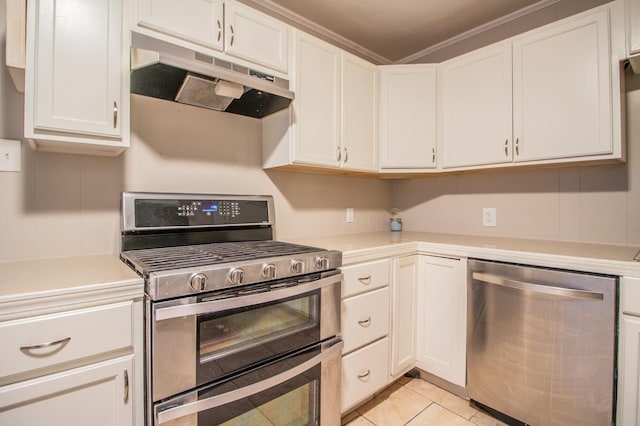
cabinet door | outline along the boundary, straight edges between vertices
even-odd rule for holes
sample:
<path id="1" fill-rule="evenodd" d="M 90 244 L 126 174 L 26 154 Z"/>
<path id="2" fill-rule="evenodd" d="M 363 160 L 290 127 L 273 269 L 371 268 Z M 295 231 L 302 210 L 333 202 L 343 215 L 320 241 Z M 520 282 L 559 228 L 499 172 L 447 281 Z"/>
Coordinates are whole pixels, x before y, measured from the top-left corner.
<path id="1" fill-rule="evenodd" d="M 622 426 L 637 426 L 640 422 L 640 318 L 628 315 L 622 315 L 620 353 L 620 382 L 618 400 L 619 409 L 618 412 L 618 424 Z"/>
<path id="2" fill-rule="evenodd" d="M 222 50 L 224 45 L 223 34 L 223 0 L 183 0 L 178 3 L 174 0 L 138 0 L 138 25 L 149 28 L 204 46 L 218 50 Z"/>
<path id="3" fill-rule="evenodd" d="M 226 1 L 225 6 L 225 50 L 228 54 L 287 73 L 288 65 L 288 26 L 251 8 L 232 1 Z"/>
<path id="4" fill-rule="evenodd" d="M 394 278 L 392 282 L 392 338 L 391 361 L 391 375 L 396 376 L 402 374 L 414 365 L 416 358 L 416 313 L 417 305 L 416 301 L 418 277 L 418 256 L 407 256 L 394 259 Z"/>
<path id="5" fill-rule="evenodd" d="M 28 109 L 27 116 L 33 114 L 33 122 L 27 117 L 25 132 L 28 137 L 33 137 L 33 128 L 48 131 L 59 131 L 111 137 L 120 137 L 123 114 L 122 108 L 122 0 L 116 0 L 36 0 L 28 3 L 30 36 L 28 45 L 31 69 L 26 88 L 26 104 Z"/>
<path id="6" fill-rule="evenodd" d="M 420 256 L 420 282 L 418 288 L 418 335 L 417 366 L 428 372 L 458 386 L 464 387 L 466 383 L 466 263 L 463 259 L 426 256 Z"/>
<path id="7" fill-rule="evenodd" d="M 514 66 L 514 136 L 516 140 L 515 161 L 525 161 L 607 154 L 612 152 L 612 134 L 609 23 L 609 10 L 603 10 L 598 13 L 585 16 L 515 40 L 513 44 Z"/>
<path id="8" fill-rule="evenodd" d="M 380 169 L 420 169 L 436 167 L 436 67 L 431 65 L 420 65 L 410 66 L 380 66 Z"/>
<path id="9" fill-rule="evenodd" d="M 640 54 L 640 0 L 625 0 L 626 13 L 625 14 L 627 18 L 627 49 L 629 55 Z"/>
<path id="10" fill-rule="evenodd" d="M 512 127 L 512 96 L 511 47 L 509 43 L 500 43 L 445 62 L 441 65 L 440 82 L 441 91 L 440 95 L 442 120 L 441 165 L 445 168 L 493 164 L 512 161 L 511 145 Z"/>
<path id="11" fill-rule="evenodd" d="M 19 426 L 53 424 L 51 425 L 84 426 L 89 424 L 97 426 L 127 426 L 133 424 L 132 388 L 134 384 L 129 381 L 132 376 L 132 355 L 72 370 L 6 386 L 0 388 L 0 424 Z"/>
<path id="12" fill-rule="evenodd" d="M 375 65 L 342 51 L 342 92 L 341 96 L 342 102 L 342 135 L 341 139 L 343 152 L 342 159 L 342 167 L 351 170 L 377 171 L 377 105 L 378 101 L 377 96 L 377 69 Z"/>
<path id="13" fill-rule="evenodd" d="M 341 158 L 340 145 L 340 104 L 339 100 L 340 90 L 340 50 L 333 46 L 306 34 L 296 31 L 295 46 L 296 66 L 294 80 L 294 88 L 296 97 L 292 104 L 293 108 L 292 120 L 294 128 L 294 162 L 323 166 L 338 167 Z"/>

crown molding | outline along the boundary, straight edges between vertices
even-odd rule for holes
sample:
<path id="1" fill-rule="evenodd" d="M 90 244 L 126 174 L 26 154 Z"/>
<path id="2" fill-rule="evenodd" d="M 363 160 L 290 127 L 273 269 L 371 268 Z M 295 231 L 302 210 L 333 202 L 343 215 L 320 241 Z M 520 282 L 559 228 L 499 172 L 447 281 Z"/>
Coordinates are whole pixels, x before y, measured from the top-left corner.
<path id="1" fill-rule="evenodd" d="M 438 51 L 475 36 L 528 15 L 552 5 L 558 3 L 563 0 L 543 0 L 526 7 L 476 27 L 443 41 L 396 61 L 395 64 L 405 64 L 435 52 Z"/>
<path id="2" fill-rule="evenodd" d="M 315 33 L 321 37 L 332 42 L 341 47 L 351 51 L 361 57 L 374 63 L 384 65 L 392 64 L 393 61 L 362 46 L 304 17 L 269 0 L 249 0 L 253 3 L 263 8 L 268 10 L 278 18 L 287 20 L 295 24 L 302 29 Z"/>

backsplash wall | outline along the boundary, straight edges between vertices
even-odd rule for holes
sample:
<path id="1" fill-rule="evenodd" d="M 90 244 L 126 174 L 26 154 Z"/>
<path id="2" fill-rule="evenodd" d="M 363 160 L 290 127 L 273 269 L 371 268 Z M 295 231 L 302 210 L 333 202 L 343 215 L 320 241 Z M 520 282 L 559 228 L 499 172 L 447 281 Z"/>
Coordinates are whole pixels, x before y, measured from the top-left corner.
<path id="1" fill-rule="evenodd" d="M 626 91 L 627 162 L 623 164 L 533 170 L 514 170 L 484 173 L 453 175 L 396 181 L 392 183 L 393 205 L 402 210 L 404 230 L 436 232 L 605 243 L 640 246 L 640 77 L 626 72 Z M 495 228 L 481 226 L 481 212 L 483 207 L 497 207 L 497 224 Z"/>

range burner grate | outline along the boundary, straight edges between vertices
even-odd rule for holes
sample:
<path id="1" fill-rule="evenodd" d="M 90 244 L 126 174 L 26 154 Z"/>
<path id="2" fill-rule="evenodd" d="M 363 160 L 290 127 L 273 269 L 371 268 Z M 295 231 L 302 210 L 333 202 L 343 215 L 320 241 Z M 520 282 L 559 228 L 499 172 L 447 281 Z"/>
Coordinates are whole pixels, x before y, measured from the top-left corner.
<path id="1" fill-rule="evenodd" d="M 141 273 L 147 275 L 152 272 L 204 266 L 272 257 L 293 255 L 318 251 L 322 251 L 323 249 L 270 240 L 268 241 L 253 241 L 205 244 L 133 250 L 122 252 L 123 259 L 129 262 Z"/>

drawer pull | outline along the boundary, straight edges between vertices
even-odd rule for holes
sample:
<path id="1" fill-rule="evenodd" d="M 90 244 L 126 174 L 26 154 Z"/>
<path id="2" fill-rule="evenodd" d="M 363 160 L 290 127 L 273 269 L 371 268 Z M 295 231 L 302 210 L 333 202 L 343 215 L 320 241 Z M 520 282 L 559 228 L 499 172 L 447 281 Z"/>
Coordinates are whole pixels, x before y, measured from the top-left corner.
<path id="1" fill-rule="evenodd" d="M 360 320 L 358 321 L 359 325 L 363 326 L 364 327 L 368 327 L 371 323 L 371 317 L 368 317 L 368 318 L 364 320 Z"/>
<path id="2" fill-rule="evenodd" d="M 60 347 L 56 350 L 59 350 L 67 344 L 71 339 L 71 337 L 67 337 L 59 340 L 41 344 L 25 346 L 20 347 L 21 352 L 28 352 L 34 350 L 46 348 L 58 345 L 60 345 Z"/>
<path id="3" fill-rule="evenodd" d="M 361 381 L 367 381 L 370 375 L 370 370 L 367 370 L 366 372 L 357 376 Z"/>
<path id="4" fill-rule="evenodd" d="M 124 373 L 124 397 L 123 399 L 125 404 L 127 404 L 129 399 L 129 383 L 128 372 L 125 368 Z"/>
<path id="5" fill-rule="evenodd" d="M 371 275 L 367 275 L 369 276 L 358 278 L 358 279 L 361 283 L 365 285 L 369 285 L 371 282 L 372 277 Z"/>

